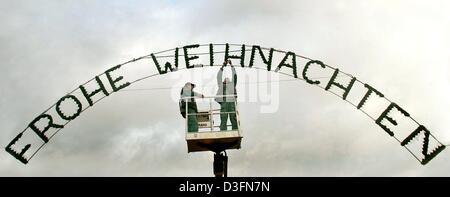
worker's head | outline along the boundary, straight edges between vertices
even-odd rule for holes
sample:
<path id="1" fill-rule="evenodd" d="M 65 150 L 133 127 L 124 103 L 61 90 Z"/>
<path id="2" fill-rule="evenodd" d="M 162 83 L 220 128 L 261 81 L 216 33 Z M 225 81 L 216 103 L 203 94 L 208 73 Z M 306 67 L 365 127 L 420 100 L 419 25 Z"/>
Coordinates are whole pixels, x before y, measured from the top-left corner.
<path id="1" fill-rule="evenodd" d="M 223 82 L 224 83 L 230 83 L 231 82 L 230 78 L 226 77 Z"/>
<path id="2" fill-rule="evenodd" d="M 224 66 L 229 65 L 233 64 L 232 63 L 231 60 L 227 59 L 229 60 L 225 60 L 223 64 Z"/>
<path id="3" fill-rule="evenodd" d="M 185 85 L 186 88 L 193 89 L 195 86 L 196 85 L 190 82 L 187 82 Z"/>

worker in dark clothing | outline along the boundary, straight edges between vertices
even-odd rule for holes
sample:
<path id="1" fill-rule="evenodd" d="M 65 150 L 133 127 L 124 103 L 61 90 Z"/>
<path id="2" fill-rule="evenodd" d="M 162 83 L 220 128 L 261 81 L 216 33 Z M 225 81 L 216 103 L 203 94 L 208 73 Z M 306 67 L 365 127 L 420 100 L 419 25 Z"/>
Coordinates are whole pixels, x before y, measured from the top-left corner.
<path id="1" fill-rule="evenodd" d="M 186 118 L 186 99 L 187 101 L 187 112 L 188 132 L 198 132 L 198 129 L 197 112 L 198 114 L 197 105 L 194 97 L 204 98 L 204 95 L 198 93 L 193 91 L 194 86 L 196 85 L 189 82 L 185 84 L 186 85 L 182 88 L 181 92 L 180 111 L 184 118 Z"/>
<path id="2" fill-rule="evenodd" d="M 217 95 L 221 96 L 215 99 L 221 106 L 221 113 L 220 117 L 221 121 L 220 128 L 222 130 L 227 130 L 227 122 L 229 116 L 232 126 L 232 130 L 238 130 L 236 115 L 236 109 L 235 104 L 237 96 L 236 88 L 237 80 L 237 76 L 236 71 L 230 60 L 226 60 L 223 65 L 218 72 L 217 76 L 218 90 Z M 231 66 L 233 81 L 226 77 L 222 82 L 223 68 L 230 63 Z"/>

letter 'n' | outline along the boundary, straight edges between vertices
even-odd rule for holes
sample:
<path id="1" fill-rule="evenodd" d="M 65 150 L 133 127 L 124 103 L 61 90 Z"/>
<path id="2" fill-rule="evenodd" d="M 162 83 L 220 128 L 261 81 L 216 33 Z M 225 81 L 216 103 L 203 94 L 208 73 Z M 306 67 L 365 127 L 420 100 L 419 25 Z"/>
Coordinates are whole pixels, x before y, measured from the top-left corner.
<path id="1" fill-rule="evenodd" d="M 426 164 L 431 160 L 438 154 L 443 150 L 445 149 L 445 146 L 441 144 L 429 153 L 428 154 L 430 132 L 425 126 L 421 125 L 416 129 L 406 138 L 401 142 L 401 145 L 404 146 L 410 143 L 411 140 L 416 137 L 423 131 L 424 135 L 422 149 L 422 155 L 424 156 L 422 160 L 421 159 L 421 164 L 424 165 Z"/>

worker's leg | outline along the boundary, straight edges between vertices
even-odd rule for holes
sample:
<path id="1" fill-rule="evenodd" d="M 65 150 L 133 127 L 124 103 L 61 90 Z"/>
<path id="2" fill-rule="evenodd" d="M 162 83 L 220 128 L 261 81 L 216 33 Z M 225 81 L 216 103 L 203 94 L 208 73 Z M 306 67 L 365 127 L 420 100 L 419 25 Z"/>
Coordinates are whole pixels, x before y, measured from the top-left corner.
<path id="1" fill-rule="evenodd" d="M 237 130 L 238 128 L 237 123 L 235 103 L 234 102 L 230 102 L 229 108 L 229 112 L 234 112 L 229 114 L 230 115 L 230 119 L 232 126 L 232 130 Z"/>
<path id="2" fill-rule="evenodd" d="M 195 113 L 195 111 L 191 109 L 188 109 L 188 113 L 192 115 L 188 115 L 188 132 L 198 132 L 198 125 L 197 118 L 196 114 L 192 114 L 190 113 Z"/>
<path id="3" fill-rule="evenodd" d="M 228 114 L 224 112 L 227 112 L 227 104 L 228 106 L 227 102 L 222 102 L 221 105 L 221 109 L 220 120 L 221 118 L 220 130 L 227 130 L 227 124 L 228 118 Z"/>

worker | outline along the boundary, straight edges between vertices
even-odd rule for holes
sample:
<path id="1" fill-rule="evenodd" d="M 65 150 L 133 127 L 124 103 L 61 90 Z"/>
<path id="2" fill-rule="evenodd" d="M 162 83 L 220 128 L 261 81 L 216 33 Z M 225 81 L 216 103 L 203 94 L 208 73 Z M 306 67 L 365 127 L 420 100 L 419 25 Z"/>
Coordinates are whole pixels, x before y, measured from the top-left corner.
<path id="1" fill-rule="evenodd" d="M 218 72 L 217 76 L 218 90 L 216 100 L 221 106 L 220 112 L 221 112 L 220 116 L 221 122 L 220 126 L 220 130 L 227 130 L 227 122 L 229 116 L 232 126 L 232 130 L 238 130 L 237 124 L 236 113 L 235 101 L 236 103 L 237 94 L 236 90 L 237 78 L 236 70 L 232 64 L 231 60 L 226 60 Z M 231 66 L 233 80 L 230 80 L 227 76 L 222 82 L 223 70 L 228 64 Z"/>
<path id="2" fill-rule="evenodd" d="M 183 117 L 186 118 L 186 101 L 188 104 L 187 108 L 187 112 L 188 118 L 187 116 L 188 128 L 188 132 L 198 132 L 198 128 L 197 113 L 198 113 L 197 106 L 195 99 L 195 97 L 202 98 L 204 98 L 204 95 L 193 91 L 194 87 L 195 89 L 195 84 L 188 82 L 187 82 L 181 91 L 180 107 L 180 111 Z"/>

